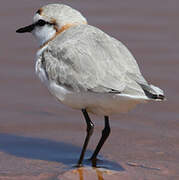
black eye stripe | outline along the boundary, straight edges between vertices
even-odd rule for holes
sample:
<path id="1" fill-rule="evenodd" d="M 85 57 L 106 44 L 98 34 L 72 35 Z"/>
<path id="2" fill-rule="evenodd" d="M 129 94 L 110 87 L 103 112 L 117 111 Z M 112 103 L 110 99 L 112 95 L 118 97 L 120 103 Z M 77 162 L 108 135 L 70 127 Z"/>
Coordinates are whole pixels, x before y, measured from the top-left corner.
<path id="1" fill-rule="evenodd" d="M 54 25 L 54 23 L 50 23 L 41 19 L 39 20 L 34 24 L 37 26 L 43 26 L 47 24 L 48 25 Z"/>
<path id="2" fill-rule="evenodd" d="M 36 13 L 37 14 L 41 15 L 43 11 L 43 9 L 41 8 L 37 10 Z"/>
<path id="3" fill-rule="evenodd" d="M 46 23 L 47 22 L 41 19 L 37 21 L 36 24 L 38 26 L 44 26 Z"/>
<path id="4" fill-rule="evenodd" d="M 39 10 L 36 11 L 37 14 L 40 14 L 41 12 L 40 8 Z"/>

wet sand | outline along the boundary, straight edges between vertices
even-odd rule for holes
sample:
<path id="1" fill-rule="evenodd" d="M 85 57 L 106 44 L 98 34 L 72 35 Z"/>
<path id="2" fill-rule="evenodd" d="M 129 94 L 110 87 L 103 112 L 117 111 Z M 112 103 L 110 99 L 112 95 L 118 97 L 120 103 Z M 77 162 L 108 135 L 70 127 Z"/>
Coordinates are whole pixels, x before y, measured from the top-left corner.
<path id="1" fill-rule="evenodd" d="M 102 29 L 109 34 L 125 43 L 134 54 L 141 69 L 143 74 L 148 81 L 164 89 L 167 98 L 167 102 L 141 105 L 128 114 L 115 116 L 110 116 L 112 132 L 111 135 L 101 151 L 101 160 L 100 165 L 105 169 L 96 169 L 90 168 L 90 163 L 86 160 L 84 168 L 79 169 L 75 169 L 74 166 L 78 159 L 85 136 L 85 124 L 81 112 L 73 110 L 57 102 L 35 76 L 34 71 L 34 60 L 37 45 L 30 34 L 19 35 L 14 32 L 19 27 L 32 23 L 32 14 L 42 5 L 58 1 L 38 0 L 40 1 L 24 1 L 18 2 L 7 0 L 2 2 L 0 7 L 1 37 L 1 51 L 0 56 L 1 60 L 0 73 L 1 90 L 0 101 L 0 180 L 52 180 L 56 179 L 65 180 L 86 180 L 90 179 L 105 180 L 133 179 L 140 180 L 146 179 L 151 180 L 179 179 L 179 103 L 178 98 L 179 86 L 178 82 L 179 72 L 178 54 L 179 50 L 179 23 L 178 19 L 179 15 L 179 4 L 178 0 L 173 0 L 166 2 L 159 0 L 144 1 L 140 0 L 131 1 L 127 0 L 123 2 L 113 0 L 109 1 L 97 2 L 93 0 L 88 0 L 84 1 L 80 0 L 66 1 L 66 3 L 80 10 L 88 19 L 89 23 Z M 101 135 L 101 131 L 103 127 L 103 117 L 91 116 L 95 124 L 95 130 L 89 145 L 86 158 L 90 156 L 96 145 Z"/>

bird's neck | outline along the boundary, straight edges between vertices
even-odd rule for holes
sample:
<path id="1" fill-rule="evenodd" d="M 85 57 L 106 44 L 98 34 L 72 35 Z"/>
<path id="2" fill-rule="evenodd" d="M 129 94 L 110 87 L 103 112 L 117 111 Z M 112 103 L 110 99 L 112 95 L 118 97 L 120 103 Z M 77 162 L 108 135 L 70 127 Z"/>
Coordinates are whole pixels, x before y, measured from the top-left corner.
<path id="1" fill-rule="evenodd" d="M 49 36 L 45 36 L 47 37 L 42 41 L 40 42 L 44 42 L 40 44 L 40 49 L 41 49 L 46 46 L 49 42 L 56 38 L 56 36 L 60 34 L 70 28 L 77 25 L 78 24 L 67 24 L 63 26 L 59 29 L 56 27 L 54 28 L 55 34 L 53 31 Z"/>

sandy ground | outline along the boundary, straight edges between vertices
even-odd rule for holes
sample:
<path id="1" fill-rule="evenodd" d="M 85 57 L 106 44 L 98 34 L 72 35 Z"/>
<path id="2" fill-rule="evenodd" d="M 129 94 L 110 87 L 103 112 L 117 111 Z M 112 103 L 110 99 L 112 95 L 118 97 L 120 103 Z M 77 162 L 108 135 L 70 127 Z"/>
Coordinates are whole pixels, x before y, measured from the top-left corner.
<path id="1" fill-rule="evenodd" d="M 146 79 L 164 89 L 167 97 L 167 101 L 162 103 L 152 103 L 144 105 L 140 105 L 133 111 L 125 115 L 111 116 L 110 120 L 112 132 L 108 140 L 101 151 L 99 164 L 100 168 L 95 169 L 90 167 L 90 163 L 86 160 L 83 168 L 76 169 L 74 166 L 78 159 L 85 136 L 85 123 L 81 112 L 75 111 L 58 103 L 55 99 L 51 97 L 47 90 L 34 75 L 34 59 L 37 46 L 35 42 L 30 34 L 22 35 L 16 34 L 15 30 L 20 27 L 31 23 L 31 18 L 34 12 L 42 5 L 53 1 L 42 0 L 36 1 L 13 1 L 7 0 L 1 3 L 0 10 L 1 56 L 0 77 L 1 86 L 0 105 L 0 180 L 95 180 L 118 180 L 123 179 L 128 180 L 175 180 L 179 179 L 179 105 L 178 97 L 179 87 L 178 81 L 179 73 L 178 53 L 179 49 L 179 44 L 178 29 L 179 31 L 178 10 L 179 4 L 178 0 L 173 0 L 166 2 L 159 0 L 144 1 L 140 0 L 132 1 L 129 0 L 118 2 L 114 0 L 109 1 L 105 0 L 101 3 L 94 0 L 85 0 L 67 1 L 66 3 L 82 11 L 84 15 L 88 17 L 89 23 L 102 29 L 109 34 L 124 42 L 132 51 L 136 58 Z M 92 153 L 101 135 L 101 131 L 103 127 L 103 117 L 90 116 L 95 124 L 95 130 L 90 142 L 86 156 L 87 159 Z"/>

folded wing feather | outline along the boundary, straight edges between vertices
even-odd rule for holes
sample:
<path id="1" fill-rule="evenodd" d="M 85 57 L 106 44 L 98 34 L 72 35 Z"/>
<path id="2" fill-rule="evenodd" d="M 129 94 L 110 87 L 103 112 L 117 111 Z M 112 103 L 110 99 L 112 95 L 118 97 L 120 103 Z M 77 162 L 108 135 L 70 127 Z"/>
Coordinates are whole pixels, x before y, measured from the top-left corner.
<path id="1" fill-rule="evenodd" d="M 109 36 L 100 30 L 92 26 L 86 25 L 81 25 L 79 26 L 73 27 L 67 30 L 58 36 L 54 40 L 50 42 L 48 48 L 42 53 L 41 57 L 43 64 L 44 68 L 49 79 L 53 80 L 57 83 L 68 87 L 78 92 L 83 91 L 90 91 L 100 93 L 110 92 L 131 94 L 145 96 L 145 93 L 142 88 L 140 84 L 148 85 L 146 81 L 141 74 L 138 66 L 135 59 L 126 47 L 122 43 L 115 39 Z"/>

